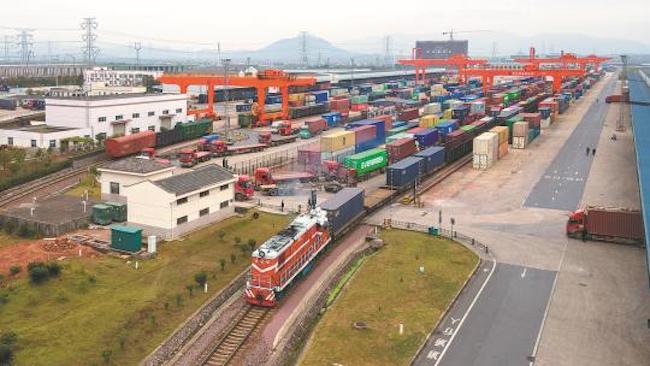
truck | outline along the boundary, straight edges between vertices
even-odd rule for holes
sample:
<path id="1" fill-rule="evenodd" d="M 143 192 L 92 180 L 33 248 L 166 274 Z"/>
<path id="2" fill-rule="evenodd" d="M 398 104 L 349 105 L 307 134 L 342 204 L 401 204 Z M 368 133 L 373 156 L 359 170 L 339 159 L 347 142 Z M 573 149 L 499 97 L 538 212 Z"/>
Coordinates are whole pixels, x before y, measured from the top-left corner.
<path id="1" fill-rule="evenodd" d="M 157 151 L 155 148 L 151 147 L 147 147 L 142 149 L 138 156 L 140 158 L 155 160 L 162 163 L 169 164 L 171 163 L 168 159 L 162 158 L 158 156 Z"/>
<path id="2" fill-rule="evenodd" d="M 182 167 L 192 167 L 199 163 L 199 162 L 203 162 L 207 161 L 211 159 L 211 153 L 207 151 L 197 151 L 190 148 L 181 149 L 178 154 L 180 163 Z"/>
<path id="3" fill-rule="evenodd" d="M 644 245 L 644 230 L 642 217 L 640 211 L 621 208 L 599 207 L 589 206 L 570 213 L 566 226 L 566 232 L 569 237 L 585 240 L 592 240 L 627 244 L 640 245 Z"/>
<path id="4" fill-rule="evenodd" d="M 240 175 L 237 179 L 235 186 L 235 199 L 238 201 L 244 201 L 248 200 L 252 198 L 254 194 L 254 190 L 249 175 Z"/>
<path id="5" fill-rule="evenodd" d="M 254 186 L 256 190 L 259 190 L 262 185 L 271 185 L 275 184 L 279 185 L 291 182 L 309 182 L 315 180 L 317 177 L 313 173 L 305 172 L 296 172 L 272 174 L 271 169 L 264 167 L 258 168 L 254 171 Z"/>
<path id="6" fill-rule="evenodd" d="M 278 128 L 278 134 L 281 136 L 290 136 L 294 135 L 298 133 L 298 128 L 294 128 L 291 122 L 289 121 L 282 121 Z"/>
<path id="7" fill-rule="evenodd" d="M 300 137 L 303 139 L 307 139 L 317 135 L 327 129 L 327 121 L 321 117 L 320 119 L 310 120 L 305 121 L 299 132 Z"/>
<path id="8" fill-rule="evenodd" d="M 277 135 L 273 135 L 269 132 L 261 132 L 258 136 L 258 142 L 266 146 L 276 146 L 288 143 L 296 142 L 298 135 L 291 135 L 287 136 Z"/>
<path id="9" fill-rule="evenodd" d="M 236 145 L 228 145 L 225 141 L 221 140 L 217 140 L 212 142 L 210 146 L 210 151 L 213 156 L 217 157 L 233 155 L 254 152 L 258 152 L 264 150 L 268 145 L 260 143 L 256 144 Z"/>
<path id="10" fill-rule="evenodd" d="M 353 184 L 356 176 L 356 172 L 353 168 L 349 168 L 344 165 L 344 163 L 333 160 L 324 160 L 321 165 L 321 172 L 327 182 L 336 181 L 346 184 Z"/>
<path id="11" fill-rule="evenodd" d="M 220 135 L 216 134 L 209 134 L 211 135 L 207 135 L 200 138 L 196 148 L 200 151 L 209 151 L 210 149 L 210 144 L 214 141 L 218 140 Z"/>

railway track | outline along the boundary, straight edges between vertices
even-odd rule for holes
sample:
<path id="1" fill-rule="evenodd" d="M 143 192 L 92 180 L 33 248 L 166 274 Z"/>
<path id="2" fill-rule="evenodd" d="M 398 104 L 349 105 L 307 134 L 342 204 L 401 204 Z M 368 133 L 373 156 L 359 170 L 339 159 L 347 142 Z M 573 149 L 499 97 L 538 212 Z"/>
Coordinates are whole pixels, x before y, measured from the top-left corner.
<path id="1" fill-rule="evenodd" d="M 86 166 L 58 172 L 40 178 L 19 186 L 12 188 L 0 193 L 0 209 L 26 196 L 34 194 L 52 185 L 60 182 L 86 173 L 91 168 L 99 166 L 105 162 L 103 161 L 98 161 Z"/>
<path id="2" fill-rule="evenodd" d="M 228 330 L 223 338 L 218 341 L 201 364 L 211 366 L 225 366 L 232 360 L 242 346 L 250 336 L 263 322 L 269 313 L 271 309 L 252 306 L 247 304 L 238 315 L 232 325 Z"/>

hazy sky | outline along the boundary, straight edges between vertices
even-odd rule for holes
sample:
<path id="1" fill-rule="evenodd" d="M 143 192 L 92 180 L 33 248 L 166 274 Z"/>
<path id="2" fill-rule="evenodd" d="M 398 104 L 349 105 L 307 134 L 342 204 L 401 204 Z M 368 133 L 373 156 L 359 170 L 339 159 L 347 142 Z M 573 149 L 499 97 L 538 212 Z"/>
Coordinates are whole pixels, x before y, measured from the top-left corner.
<path id="1" fill-rule="evenodd" d="M 452 27 L 458 30 L 471 30 L 486 29 L 497 31 L 509 31 L 524 36 L 547 32 L 560 33 L 581 33 L 601 37 L 626 39 L 650 43 L 650 0 L 547 0 L 543 1 L 521 0 L 481 0 L 416 1 L 412 0 L 388 1 L 346 1 L 338 0 L 316 1 L 272 1 L 250 0 L 246 1 L 192 0 L 188 1 L 88 0 L 3 0 L 3 10 L 0 14 L 0 35 L 14 34 L 12 27 L 35 28 L 35 41 L 47 39 L 78 41 L 80 18 L 90 16 L 96 17 L 99 24 L 100 41 L 122 43 L 137 41 L 151 42 L 155 39 L 182 40 L 213 44 L 220 41 L 223 49 L 249 49 L 262 46 L 279 38 L 290 37 L 303 30 L 327 39 L 339 46 L 354 48 L 354 42 L 369 37 L 395 33 L 426 35 L 440 39 L 442 31 Z M 54 31 L 47 28 L 65 28 L 73 31 Z"/>

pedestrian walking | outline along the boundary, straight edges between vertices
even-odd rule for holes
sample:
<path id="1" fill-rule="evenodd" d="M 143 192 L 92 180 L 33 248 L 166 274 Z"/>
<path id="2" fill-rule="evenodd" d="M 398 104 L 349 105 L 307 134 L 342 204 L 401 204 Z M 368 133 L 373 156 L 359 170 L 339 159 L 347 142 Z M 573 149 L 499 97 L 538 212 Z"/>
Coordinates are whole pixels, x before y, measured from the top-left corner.
<path id="1" fill-rule="evenodd" d="M 285 204 L 283 199 L 281 202 L 281 211 L 284 212 Z"/>
<path id="2" fill-rule="evenodd" d="M 586 149 L 586 155 L 588 156 L 590 152 L 590 148 L 588 146 Z"/>
<path id="3" fill-rule="evenodd" d="M 596 150 L 596 148 L 593 148 L 592 151 L 592 156 L 595 156 Z"/>

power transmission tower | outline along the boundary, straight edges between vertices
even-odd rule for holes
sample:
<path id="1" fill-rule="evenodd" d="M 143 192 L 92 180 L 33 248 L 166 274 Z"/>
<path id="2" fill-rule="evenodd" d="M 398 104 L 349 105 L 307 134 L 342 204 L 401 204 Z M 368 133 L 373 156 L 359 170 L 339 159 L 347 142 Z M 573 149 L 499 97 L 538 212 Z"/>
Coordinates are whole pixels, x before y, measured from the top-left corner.
<path id="1" fill-rule="evenodd" d="M 392 61 L 391 49 L 390 45 L 391 41 L 390 36 L 385 36 L 384 39 L 384 62 L 385 66 L 392 66 L 393 62 Z"/>
<path id="2" fill-rule="evenodd" d="M 9 63 L 9 40 L 13 37 L 6 35 L 4 37 L 4 61 L 5 63 Z"/>
<path id="3" fill-rule="evenodd" d="M 18 40 L 17 44 L 20 48 L 20 62 L 24 65 L 28 65 L 31 57 L 33 54 L 32 48 L 33 44 L 33 36 L 32 34 L 33 30 L 23 29 L 18 35 Z"/>
<path id="4" fill-rule="evenodd" d="M 493 60 L 496 60 L 497 56 L 497 44 L 498 43 L 494 42 L 492 44 L 492 55 L 491 55 Z"/>
<path id="5" fill-rule="evenodd" d="M 136 67 L 139 67 L 140 61 L 140 51 L 142 48 L 142 46 L 140 42 L 135 42 L 134 45 L 134 49 L 136 52 Z"/>
<path id="6" fill-rule="evenodd" d="M 84 32 L 82 35 L 82 41 L 84 42 L 84 46 L 82 48 L 85 60 L 88 67 L 91 68 L 95 63 L 96 58 L 100 51 L 99 47 L 96 47 L 95 42 L 97 38 L 97 34 L 95 32 L 98 26 L 98 24 L 93 16 L 87 18 L 83 18 L 83 22 L 81 23 L 81 27 Z"/>
<path id="7" fill-rule="evenodd" d="M 307 32 L 302 30 L 301 35 L 300 53 L 301 59 L 301 63 L 303 67 L 307 67 L 308 65 L 307 41 Z"/>

